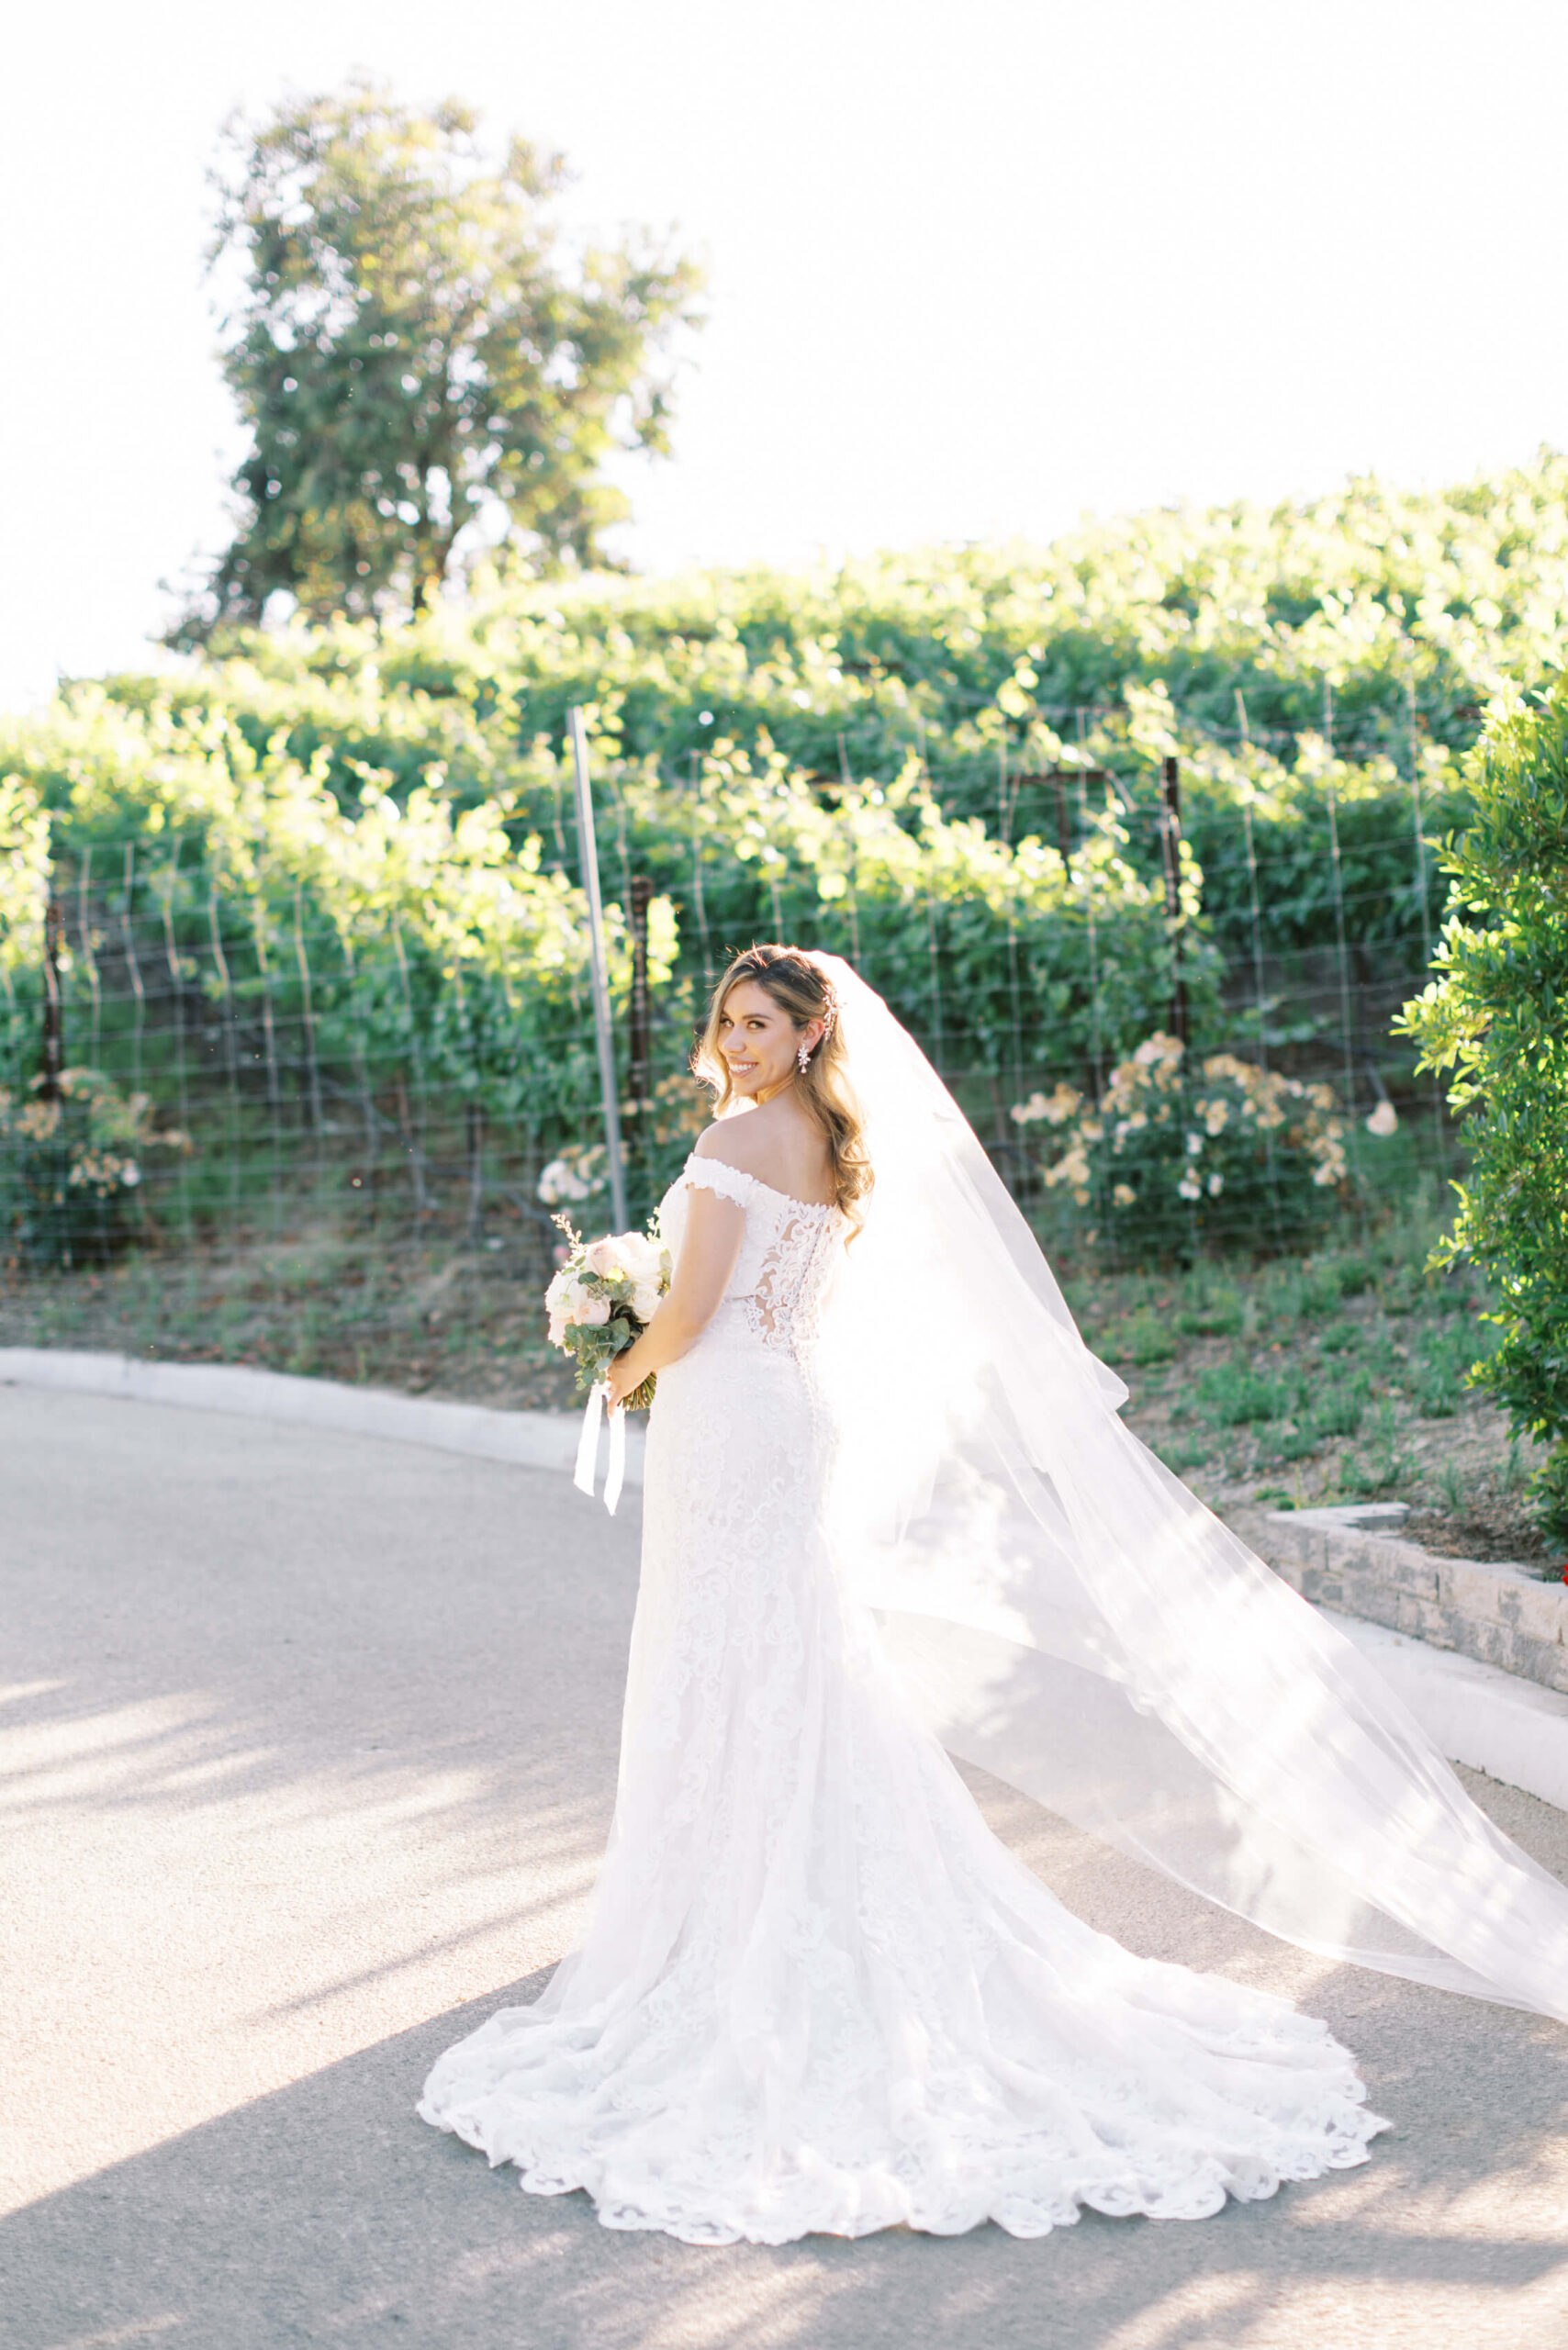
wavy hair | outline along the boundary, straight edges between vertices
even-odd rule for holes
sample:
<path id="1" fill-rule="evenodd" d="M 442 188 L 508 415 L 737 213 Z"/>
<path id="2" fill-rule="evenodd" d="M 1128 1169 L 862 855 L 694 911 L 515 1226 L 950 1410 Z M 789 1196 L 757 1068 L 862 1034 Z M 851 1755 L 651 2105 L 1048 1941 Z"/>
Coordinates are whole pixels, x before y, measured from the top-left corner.
<path id="1" fill-rule="evenodd" d="M 847 1078 L 846 1057 L 836 1018 L 836 1001 L 830 982 L 804 949 L 778 944 L 756 944 L 732 961 L 713 990 L 704 1033 L 691 1061 L 694 1073 L 715 1091 L 714 1112 L 721 1114 L 735 1097 L 728 1067 L 719 1045 L 720 1024 L 729 992 L 746 980 L 760 986 L 800 1031 L 818 1019 L 826 1022 L 825 1032 L 795 1080 L 795 1091 L 819 1125 L 827 1143 L 836 1203 L 855 1236 L 863 1223 L 863 1206 L 875 1180 L 864 1139 L 862 1114 Z"/>

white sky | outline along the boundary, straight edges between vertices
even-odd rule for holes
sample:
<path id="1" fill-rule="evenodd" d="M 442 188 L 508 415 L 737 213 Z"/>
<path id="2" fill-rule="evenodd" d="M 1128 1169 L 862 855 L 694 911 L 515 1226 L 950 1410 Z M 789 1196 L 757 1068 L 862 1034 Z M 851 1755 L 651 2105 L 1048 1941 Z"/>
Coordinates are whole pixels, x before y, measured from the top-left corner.
<path id="1" fill-rule="evenodd" d="M 157 586 L 223 540 L 224 481 L 240 446 L 218 372 L 203 263 L 208 163 L 223 116 L 370 68 L 412 101 L 454 93 L 572 159 L 582 220 L 673 226 L 710 263 L 712 317 L 681 388 L 674 463 L 628 471 L 638 515 L 623 546 L 641 569 L 977 537 L 1056 534 L 1087 510 L 1329 488 L 1352 470 L 1434 483 L 1568 442 L 1567 6 L 1551 0 L 274 0 L 256 11 L 196 0 L 88 1 L 13 25 L 0 155 L 0 312 L 7 329 L 0 384 L 0 699 L 16 704 L 71 674 L 139 663 L 168 607 Z"/>

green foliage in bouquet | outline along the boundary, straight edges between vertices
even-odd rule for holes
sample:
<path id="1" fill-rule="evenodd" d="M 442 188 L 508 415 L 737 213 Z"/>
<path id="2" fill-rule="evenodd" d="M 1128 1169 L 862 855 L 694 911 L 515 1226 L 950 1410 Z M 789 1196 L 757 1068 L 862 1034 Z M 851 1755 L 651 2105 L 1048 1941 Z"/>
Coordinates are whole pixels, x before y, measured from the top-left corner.
<path id="1" fill-rule="evenodd" d="M 28 1263 L 65 1267 L 107 1259 L 144 1229 L 141 1188 L 144 1160 L 151 1152 L 188 1152 L 188 1136 L 174 1129 L 158 1129 L 148 1094 L 126 1095 L 103 1073 L 87 1068 L 62 1070 L 51 1093 L 39 1078 L 21 1096 L 0 1088 L 0 1236 L 7 1237 Z"/>
<path id="2" fill-rule="evenodd" d="M 1469 1372 L 1507 1411 L 1512 1429 L 1551 1448 L 1532 1483 L 1541 1525 L 1552 1539 L 1568 1540 L 1568 679 L 1560 677 L 1547 692 L 1499 699 L 1469 768 L 1474 811 L 1466 834 L 1446 845 L 1453 891 L 1431 982 L 1403 1012 L 1401 1025 L 1419 1045 L 1422 1066 L 1450 1074 L 1449 1102 L 1464 1115 L 1471 1169 L 1458 1192 L 1458 1219 L 1436 1255 L 1439 1264 L 1468 1258 L 1495 1287 L 1501 1344 Z"/>
<path id="3" fill-rule="evenodd" d="M 1179 1037 L 1157 1032 L 1114 1069 L 1097 1104 L 1065 1085 L 1012 1107 L 1014 1124 L 1047 1139 L 1038 1155 L 1046 1191 L 1070 1203 L 1076 1220 L 1116 1253 L 1137 1259 L 1186 1258 L 1205 1248 L 1307 1246 L 1329 1220 L 1348 1182 L 1343 1128 L 1327 1085 L 1306 1085 L 1221 1053 L 1192 1064 Z"/>

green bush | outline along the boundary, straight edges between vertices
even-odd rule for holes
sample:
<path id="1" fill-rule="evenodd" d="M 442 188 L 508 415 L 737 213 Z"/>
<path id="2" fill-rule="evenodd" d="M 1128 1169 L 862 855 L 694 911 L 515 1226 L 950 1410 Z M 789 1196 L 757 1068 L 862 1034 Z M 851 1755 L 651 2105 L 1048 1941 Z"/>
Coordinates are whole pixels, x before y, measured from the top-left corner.
<path id="1" fill-rule="evenodd" d="M 1310 1421 L 1318 1437 L 1354 1435 L 1361 1426 L 1370 1392 L 1370 1382 L 1364 1373 L 1349 1380 L 1325 1381 L 1323 1390 L 1310 1408 Z"/>
<path id="2" fill-rule="evenodd" d="M 1233 1427 L 1279 1419 L 1290 1414 L 1294 1390 L 1285 1382 L 1253 1371 L 1239 1363 L 1228 1362 L 1200 1371 L 1196 1384 L 1197 1401 L 1204 1416 L 1220 1425 Z"/>
<path id="3" fill-rule="evenodd" d="M 1471 1259 L 1493 1285 L 1501 1343 L 1469 1375 L 1506 1410 L 1512 1431 L 1551 1448 L 1533 1481 L 1533 1497 L 1544 1530 L 1568 1540 L 1568 677 L 1543 693 L 1499 699 L 1469 767 L 1475 812 L 1467 832 L 1447 847 L 1452 893 L 1432 982 L 1405 1010 L 1399 1025 L 1419 1044 L 1422 1066 L 1450 1074 L 1449 1102 L 1464 1115 L 1470 1166 L 1454 1226 L 1437 1251 L 1437 1262 Z"/>

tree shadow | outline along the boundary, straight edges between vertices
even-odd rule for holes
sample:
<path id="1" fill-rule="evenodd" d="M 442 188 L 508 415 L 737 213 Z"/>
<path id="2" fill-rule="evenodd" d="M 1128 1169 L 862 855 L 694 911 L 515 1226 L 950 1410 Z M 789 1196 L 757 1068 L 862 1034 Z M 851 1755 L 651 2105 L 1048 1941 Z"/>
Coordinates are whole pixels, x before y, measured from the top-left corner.
<path id="1" fill-rule="evenodd" d="M 1392 2330 L 1353 2334 L 1358 2342 L 1416 2342 L 1398 2324 L 1448 2297 L 1454 2322 L 1421 2324 L 1425 2350 L 1470 2350 L 1521 2296 L 1568 2275 L 1568 2250 L 1530 2223 L 1562 2183 L 1550 2149 L 1568 2121 L 1568 2052 L 1529 2020 L 1397 1986 L 1366 2004 L 1363 1975 L 1319 1987 L 1360 2001 L 1360 2033 L 1375 2087 L 1402 2114 L 1397 2139 L 1382 2141 L 1371 2165 L 1188 2226 L 1086 2218 L 1047 2240 L 1020 2244 L 991 2227 L 946 2241 L 897 2231 L 852 2243 L 814 2237 L 789 2246 L 702 2248 L 603 2229 L 583 2194 L 545 2199 L 519 2193 L 514 2175 L 419 2122 L 411 2107 L 429 2063 L 495 2006 L 537 1997 L 546 1972 L 402 2033 L 31 2206 L 0 2223 L 0 2266 L 9 2350 L 95 2350 L 148 2340 L 168 2350 L 274 2350 L 308 2342 L 362 2347 L 517 2343 L 537 2350 L 700 2350 L 741 2340 L 782 2350 L 1089 2350 L 1133 2340 L 1144 2350 L 1292 2340 L 1274 2322 L 1323 2292 L 1386 2309 Z M 1486 2210 L 1473 2209 L 1480 2180 L 1490 2182 Z"/>

